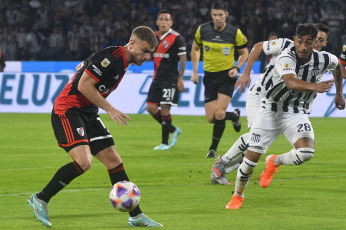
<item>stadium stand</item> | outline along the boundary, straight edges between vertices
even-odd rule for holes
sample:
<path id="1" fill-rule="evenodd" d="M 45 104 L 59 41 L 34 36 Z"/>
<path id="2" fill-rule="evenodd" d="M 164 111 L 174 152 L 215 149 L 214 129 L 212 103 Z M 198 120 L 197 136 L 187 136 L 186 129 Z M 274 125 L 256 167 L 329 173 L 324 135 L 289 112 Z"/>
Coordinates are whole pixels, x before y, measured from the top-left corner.
<path id="1" fill-rule="evenodd" d="M 150 0 L 35 0 L 28 1 L 18 0 L 1 0 L 0 5 L 0 47 L 7 60 L 82 60 L 95 50 L 111 45 L 125 45 L 125 41 L 128 41 L 130 31 L 138 25 L 146 25 L 156 30 L 155 22 L 157 13 L 164 8 L 172 11 L 174 22 L 173 28 L 184 36 L 189 51 L 190 50 L 196 29 L 196 25 L 206 22 L 210 19 L 209 9 L 212 1 L 202 0 L 164 0 L 160 1 Z M 296 24 L 307 22 L 321 22 L 330 26 L 331 30 L 329 37 L 329 42 L 326 50 L 338 55 L 339 50 L 346 38 L 346 1 L 338 0 L 245 0 L 241 1 L 231 0 L 229 4 L 230 15 L 228 19 L 232 24 L 238 26 L 248 38 L 249 49 L 257 42 L 267 39 L 269 32 L 277 32 L 280 37 L 292 38 Z"/>

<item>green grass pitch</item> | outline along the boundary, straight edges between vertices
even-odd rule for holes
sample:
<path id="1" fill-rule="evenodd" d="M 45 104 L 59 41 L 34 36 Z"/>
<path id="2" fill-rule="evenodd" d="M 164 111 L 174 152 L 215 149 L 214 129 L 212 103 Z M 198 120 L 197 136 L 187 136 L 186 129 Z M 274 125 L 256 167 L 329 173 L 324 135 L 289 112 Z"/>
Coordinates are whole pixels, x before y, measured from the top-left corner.
<path id="1" fill-rule="evenodd" d="M 161 127 L 148 115 L 130 115 L 132 119 L 127 126 L 118 126 L 106 115 L 101 115 L 103 121 L 114 137 L 117 149 L 123 160 L 126 171 L 131 180 L 138 186 L 142 194 L 140 205 L 144 213 L 154 220 L 163 224 L 165 229 L 191 229 L 195 230 L 206 229 L 305 229 L 346 229 L 346 156 L 345 152 L 346 126 L 346 119 L 330 118 L 311 118 L 315 133 L 316 145 L 315 155 L 310 161 L 298 166 L 282 166 L 269 187 L 264 189 L 259 186 L 259 177 L 265 166 L 263 156 L 260 161 L 246 190 L 244 203 L 240 210 L 226 210 L 225 206 L 229 201 L 234 190 L 235 172 L 229 174 L 228 179 L 232 182 L 231 186 L 211 185 L 209 178 L 214 160 L 205 158 L 211 139 L 212 125 L 202 116 L 173 116 L 173 124 L 180 127 L 183 131 L 176 146 L 169 151 L 155 151 L 151 149 L 161 142 Z M 30 207 L 26 202 L 30 195 L 41 190 L 51 178 L 59 167 L 71 161 L 68 155 L 57 146 L 51 126 L 49 114 L 0 114 L 0 229 L 44 229 L 41 223 L 37 222 Z M 128 215 L 113 209 L 107 197 L 111 186 L 107 172 L 101 163 L 94 159 L 91 169 L 75 180 L 50 201 L 48 208 L 53 229 L 129 229 L 127 222 Z M 218 150 L 218 155 L 225 153 L 240 134 L 233 132 L 232 124 L 228 123 Z M 267 154 L 287 152 L 292 148 L 284 138 L 280 137 L 270 148 Z M 243 126 L 241 133 L 247 132 L 245 116 L 241 118 Z"/>

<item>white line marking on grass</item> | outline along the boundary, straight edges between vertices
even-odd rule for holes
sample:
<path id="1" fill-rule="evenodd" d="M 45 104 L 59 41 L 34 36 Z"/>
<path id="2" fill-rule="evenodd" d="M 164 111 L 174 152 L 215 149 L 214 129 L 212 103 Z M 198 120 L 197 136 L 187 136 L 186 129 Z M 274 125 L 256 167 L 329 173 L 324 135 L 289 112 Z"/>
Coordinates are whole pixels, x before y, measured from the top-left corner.
<path id="1" fill-rule="evenodd" d="M 300 178 L 296 177 L 292 178 L 274 179 L 272 180 L 275 181 L 281 181 L 300 180 L 309 180 L 316 179 L 335 178 L 342 178 L 346 177 L 346 175 L 341 175 L 337 176 L 331 176 L 311 177 L 304 177 Z M 205 186 L 205 184 L 191 184 L 187 185 L 153 185 L 141 186 L 141 188 L 150 187 L 190 187 Z M 93 191 L 97 191 L 110 190 L 110 188 L 87 188 L 85 189 L 68 189 L 60 191 L 62 192 L 74 192 Z M 33 193 L 19 193 L 17 194 L 0 194 L 0 197 L 6 197 L 21 196 L 35 194 Z"/>
<path id="2" fill-rule="evenodd" d="M 50 169 L 55 167 L 37 167 L 35 168 L 19 168 L 5 169 L 1 169 L 0 172 L 13 171 L 26 170 L 30 170 L 45 169 Z"/>

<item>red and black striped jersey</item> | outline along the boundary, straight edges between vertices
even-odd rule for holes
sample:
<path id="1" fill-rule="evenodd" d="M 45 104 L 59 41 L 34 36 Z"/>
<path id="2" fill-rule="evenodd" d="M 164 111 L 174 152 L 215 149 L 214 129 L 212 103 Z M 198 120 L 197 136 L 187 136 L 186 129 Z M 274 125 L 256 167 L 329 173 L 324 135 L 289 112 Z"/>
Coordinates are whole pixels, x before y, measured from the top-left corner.
<path id="1" fill-rule="evenodd" d="M 55 101 L 54 106 L 54 112 L 57 114 L 64 114 L 67 110 L 71 108 L 83 111 L 84 112 L 98 112 L 98 107 L 90 102 L 87 98 L 78 91 L 78 84 L 81 77 L 84 72 L 97 81 L 95 87 L 105 99 L 109 94 L 115 90 L 121 81 L 128 67 L 128 65 L 122 45 L 118 47 L 114 46 L 111 46 L 96 52 L 83 61 L 82 65 L 62 91 Z"/>
<path id="2" fill-rule="evenodd" d="M 342 62 L 345 66 L 346 64 L 346 42 L 345 42 L 342 48 L 342 51 L 339 58 L 340 62 Z"/>
<path id="3" fill-rule="evenodd" d="M 186 55 L 186 47 L 185 42 L 182 36 L 177 32 L 171 29 L 167 33 L 160 37 L 159 31 L 155 33 L 158 41 L 158 45 L 155 50 L 153 55 L 154 65 L 154 70 L 155 72 L 153 78 L 160 80 L 178 80 L 178 67 L 179 55 Z"/>

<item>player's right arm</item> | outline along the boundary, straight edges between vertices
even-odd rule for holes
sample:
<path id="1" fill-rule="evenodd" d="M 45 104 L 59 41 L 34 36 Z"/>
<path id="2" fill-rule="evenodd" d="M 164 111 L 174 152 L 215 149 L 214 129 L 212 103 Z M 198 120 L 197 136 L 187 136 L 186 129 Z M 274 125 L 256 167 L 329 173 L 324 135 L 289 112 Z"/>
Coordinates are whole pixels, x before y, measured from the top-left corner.
<path id="1" fill-rule="evenodd" d="M 285 53 L 281 54 L 275 64 L 275 67 L 283 81 L 285 82 L 286 86 L 289 90 L 304 91 L 312 91 L 320 93 L 329 92 L 331 86 L 333 85 L 334 79 L 320 82 L 318 83 L 312 83 L 308 82 L 298 79 L 295 71 L 296 65 L 296 60 L 293 59 L 289 54 Z M 332 61 L 330 65 L 330 66 L 334 65 Z M 332 67 L 328 68 L 327 66 L 327 69 L 331 69 Z"/>
<path id="2" fill-rule="evenodd" d="M 196 84 L 198 84 L 199 79 L 198 74 L 198 66 L 200 58 L 200 46 L 195 42 L 197 41 L 193 41 L 191 52 L 191 60 L 193 68 L 192 76 L 191 77 L 191 81 Z"/>
<path id="3" fill-rule="evenodd" d="M 335 105 L 339 110 L 343 110 L 345 107 L 345 99 L 343 93 L 343 87 L 342 83 L 343 79 L 342 74 L 342 68 L 341 63 L 339 60 L 338 66 L 332 71 L 335 82 L 336 93 L 335 98 Z"/>
<path id="4" fill-rule="evenodd" d="M 251 80 L 250 76 L 251 70 L 255 62 L 263 51 L 263 42 L 258 42 L 260 43 L 255 44 L 251 51 L 245 67 L 242 74 L 241 75 L 237 81 L 235 85 L 235 90 L 239 87 L 239 93 L 245 92 L 245 87 L 249 88 L 250 84 L 251 84 Z"/>
<path id="5" fill-rule="evenodd" d="M 200 49 L 202 45 L 201 31 L 201 26 L 199 26 L 196 32 L 194 41 L 193 42 L 191 52 L 191 60 L 193 68 L 193 70 L 191 78 L 190 78 L 193 83 L 198 84 L 199 80 L 198 73 L 198 66 L 200 58 Z"/>
<path id="6" fill-rule="evenodd" d="M 303 91 L 314 91 L 320 93 L 329 92 L 331 86 L 333 85 L 334 79 L 329 80 L 320 82 L 318 83 L 311 83 L 301 80 L 297 78 L 296 74 L 283 74 L 282 77 L 288 89 L 292 90 Z"/>
<path id="7" fill-rule="evenodd" d="M 93 78 L 90 76 L 85 72 L 83 72 L 83 74 L 78 84 L 78 91 L 80 92 L 92 103 L 106 111 L 113 121 L 117 124 L 126 125 L 128 124 L 126 120 L 131 120 L 130 117 L 115 108 L 103 97 L 102 96 L 96 88 L 95 86 L 98 82 Z"/>

